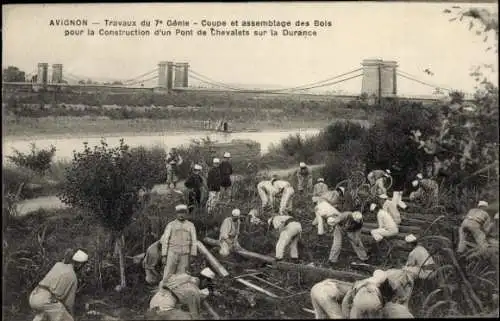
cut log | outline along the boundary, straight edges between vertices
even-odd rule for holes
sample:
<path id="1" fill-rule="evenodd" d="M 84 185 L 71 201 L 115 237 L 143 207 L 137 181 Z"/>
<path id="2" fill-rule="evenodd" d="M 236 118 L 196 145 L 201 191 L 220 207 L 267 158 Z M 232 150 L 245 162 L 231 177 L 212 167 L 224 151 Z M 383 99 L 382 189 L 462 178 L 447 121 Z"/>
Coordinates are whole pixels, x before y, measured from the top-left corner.
<path id="1" fill-rule="evenodd" d="M 197 241 L 197 247 L 199 251 L 203 254 L 209 263 L 220 276 L 225 277 L 229 275 L 229 272 L 222 265 L 210 252 L 205 246 L 204 244 L 199 241 Z"/>
<path id="2" fill-rule="evenodd" d="M 203 305 L 210 314 L 212 316 L 213 320 L 221 320 L 221 318 L 218 314 L 205 299 L 204 301 L 203 299 L 202 303 Z"/>
<path id="3" fill-rule="evenodd" d="M 349 272 L 335 270 L 315 267 L 309 266 L 302 264 L 295 264 L 286 262 L 278 261 L 278 262 L 272 257 L 252 252 L 245 250 L 236 250 L 234 251 L 244 257 L 252 259 L 257 259 L 269 263 L 273 263 L 273 267 L 282 270 L 288 271 L 293 270 L 310 274 L 312 276 L 323 278 L 331 278 L 346 279 L 350 281 L 360 280 L 367 277 L 365 275 Z M 204 238 L 203 241 L 210 245 L 214 245 L 218 244 L 218 241 L 213 239 L 208 238 Z"/>
<path id="4" fill-rule="evenodd" d="M 400 225 L 399 227 L 399 231 L 403 233 L 415 234 L 419 234 L 422 231 L 420 227 L 416 226 L 410 226 Z M 378 228 L 378 224 L 376 223 L 367 223 L 365 222 L 362 226 L 370 229 L 374 229 Z"/>
<path id="5" fill-rule="evenodd" d="M 235 252 L 242 256 L 246 258 L 252 259 L 256 259 L 270 263 L 274 262 L 276 260 L 275 259 L 269 256 L 264 255 L 257 253 L 248 251 L 244 249 L 237 249 L 239 250 L 235 250 Z M 219 246 L 219 241 L 211 238 L 206 237 L 202 240 L 207 244 L 213 246 Z"/>
<path id="6" fill-rule="evenodd" d="M 281 261 L 276 263 L 276 268 L 280 270 L 293 271 L 301 272 L 311 274 L 309 275 L 319 278 L 317 279 L 332 278 L 346 280 L 352 282 L 366 278 L 368 276 L 352 272 L 335 270 L 326 268 L 315 267 L 307 265 L 301 264 L 295 264 Z"/>
<path id="7" fill-rule="evenodd" d="M 274 298 L 278 298 L 280 297 L 275 294 L 262 288 L 247 280 L 242 278 L 236 278 L 235 280 L 240 283 L 248 287 L 258 291 L 265 294 L 270 297 Z"/>

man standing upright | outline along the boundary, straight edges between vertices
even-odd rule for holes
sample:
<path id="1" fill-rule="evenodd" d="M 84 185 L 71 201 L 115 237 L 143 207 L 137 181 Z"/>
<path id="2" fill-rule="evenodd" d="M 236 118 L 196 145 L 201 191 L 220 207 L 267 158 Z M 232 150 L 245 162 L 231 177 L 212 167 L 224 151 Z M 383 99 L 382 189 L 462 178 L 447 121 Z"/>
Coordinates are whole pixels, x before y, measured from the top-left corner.
<path id="1" fill-rule="evenodd" d="M 183 162 L 182 158 L 178 153 L 176 148 L 172 148 L 170 152 L 167 155 L 166 161 L 167 171 L 167 184 L 169 189 L 170 189 L 172 184 L 174 189 L 176 188 L 176 184 L 178 180 L 178 168 L 182 163 Z"/>
<path id="2" fill-rule="evenodd" d="M 225 200 L 226 198 L 230 200 L 232 199 L 232 185 L 231 176 L 233 172 L 232 166 L 230 162 L 231 158 L 231 154 L 229 152 L 225 152 L 223 156 L 223 159 L 221 165 L 220 164 L 221 178 L 222 196 Z"/>
<path id="3" fill-rule="evenodd" d="M 186 180 L 184 184 L 189 189 L 188 194 L 188 202 L 189 212 L 192 213 L 194 209 L 198 209 L 201 207 L 202 197 L 202 191 L 205 186 L 204 180 L 201 174 L 202 167 L 200 165 L 196 164 L 191 174 Z"/>
<path id="4" fill-rule="evenodd" d="M 207 179 L 208 193 L 207 210 L 208 214 L 210 214 L 218 202 L 220 198 L 221 182 L 221 173 L 220 162 L 219 158 L 213 158 L 213 167 L 209 170 Z"/>
<path id="5" fill-rule="evenodd" d="M 313 183 L 312 174 L 311 170 L 310 170 L 304 162 L 300 162 L 299 167 L 300 168 L 296 171 L 297 181 L 297 187 L 299 194 L 307 194 L 311 192 Z"/>
<path id="6" fill-rule="evenodd" d="M 187 210 L 187 206 L 183 204 L 175 206 L 175 209 L 177 216 L 176 220 L 168 223 L 160 240 L 161 244 L 161 248 L 162 262 L 165 266 L 163 276 L 163 280 L 166 281 L 172 274 L 185 273 L 189 265 L 190 255 L 195 256 L 197 255 L 197 239 L 196 230 L 194 224 L 186 219 Z"/>

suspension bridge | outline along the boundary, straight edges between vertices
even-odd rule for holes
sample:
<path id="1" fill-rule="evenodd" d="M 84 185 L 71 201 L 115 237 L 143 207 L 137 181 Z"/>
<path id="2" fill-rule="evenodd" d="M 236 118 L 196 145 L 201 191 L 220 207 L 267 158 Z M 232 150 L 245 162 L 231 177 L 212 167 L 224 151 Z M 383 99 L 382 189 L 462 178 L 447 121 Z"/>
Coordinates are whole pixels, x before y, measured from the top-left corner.
<path id="1" fill-rule="evenodd" d="M 400 69 L 396 61 L 388 61 L 380 59 L 364 59 L 359 67 L 318 81 L 286 88 L 277 88 L 273 89 L 234 85 L 216 80 L 196 71 L 187 63 L 164 61 L 158 63 L 157 67 L 128 79 L 98 79 L 75 74 L 69 70 L 63 71 L 63 64 L 53 64 L 49 74 L 48 63 L 39 63 L 37 69 L 26 75 L 24 82 L 2 82 L 4 89 L 16 89 L 22 87 L 26 90 L 38 90 L 42 88 L 49 91 L 64 87 L 84 87 L 89 89 L 106 88 L 117 90 L 151 90 L 163 92 L 184 92 L 188 91 L 209 92 L 227 92 L 263 94 L 280 94 L 317 95 L 342 98 L 348 100 L 364 95 L 368 101 L 378 101 L 383 98 L 401 98 L 420 101 L 434 101 L 442 99 L 455 90 L 446 86 L 431 83 Z M 408 81 L 429 87 L 433 89 L 433 95 L 404 95 L 398 94 L 398 81 Z M 362 83 L 360 93 L 346 93 L 338 90 L 341 84 L 362 77 Z M 472 100 L 473 96 L 465 93 L 465 100 Z M 318 89 L 325 89 L 328 93 L 317 94 Z"/>

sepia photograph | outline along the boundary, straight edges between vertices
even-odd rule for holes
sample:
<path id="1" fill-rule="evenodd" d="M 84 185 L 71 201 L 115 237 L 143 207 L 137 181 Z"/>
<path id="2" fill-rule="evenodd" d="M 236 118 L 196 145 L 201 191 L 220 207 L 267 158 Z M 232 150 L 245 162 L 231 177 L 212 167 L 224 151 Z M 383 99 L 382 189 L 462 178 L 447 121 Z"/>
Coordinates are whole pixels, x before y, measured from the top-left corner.
<path id="1" fill-rule="evenodd" d="M 3 272 L 2 319 L 9 321 L 292 319 L 435 318 L 499 318 L 499 200 L 498 3 L 494 1 L 405 1 L 182 3 L 114 3 L 2 4 L 2 108 Z"/>

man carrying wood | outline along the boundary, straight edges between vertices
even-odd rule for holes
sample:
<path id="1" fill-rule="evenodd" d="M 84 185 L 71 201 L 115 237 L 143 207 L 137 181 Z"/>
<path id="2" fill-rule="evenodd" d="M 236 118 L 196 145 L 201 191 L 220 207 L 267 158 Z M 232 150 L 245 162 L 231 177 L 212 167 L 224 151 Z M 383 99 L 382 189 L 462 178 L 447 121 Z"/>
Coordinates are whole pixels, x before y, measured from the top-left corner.
<path id="1" fill-rule="evenodd" d="M 261 206 L 262 210 L 264 210 L 269 207 L 274 208 L 274 202 L 277 191 L 273 186 L 272 182 L 269 180 L 265 180 L 260 182 L 257 184 L 257 189 L 259 196 L 261 200 Z"/>
<path id="2" fill-rule="evenodd" d="M 426 178 L 420 173 L 415 177 L 418 178 L 411 183 L 414 188 L 418 187 L 417 191 L 412 192 L 409 197 L 411 201 L 421 202 L 429 206 L 437 205 L 438 201 L 439 191 L 439 187 L 438 183 L 434 180 Z"/>
<path id="3" fill-rule="evenodd" d="M 293 261 L 298 261 L 298 244 L 301 234 L 302 230 L 301 223 L 292 217 L 287 215 L 278 215 L 271 217 L 268 221 L 268 225 L 276 230 L 280 233 L 278 241 L 276 245 L 276 252 L 275 256 L 277 261 L 279 261 L 283 259 L 285 249 L 289 244 L 290 248 L 290 256 Z"/>
<path id="4" fill-rule="evenodd" d="M 333 237 L 333 242 L 329 257 L 330 264 L 336 264 L 340 253 L 344 236 L 348 239 L 360 261 L 364 261 L 368 260 L 368 256 L 361 239 L 361 229 L 363 225 L 363 217 L 361 212 L 356 211 L 354 212 L 344 212 L 336 217 L 329 217 L 326 223 L 334 228 Z"/>
<path id="5" fill-rule="evenodd" d="M 183 204 L 175 206 L 175 209 L 177 216 L 176 220 L 168 223 L 160 240 L 161 244 L 161 248 L 162 262 L 165 266 L 163 276 L 163 280 L 166 281 L 172 274 L 185 273 L 189 265 L 190 255 L 195 256 L 197 255 L 197 239 L 196 230 L 194 224 L 186 219 L 187 210 L 187 206 Z"/>
<path id="6" fill-rule="evenodd" d="M 292 210 L 292 198 L 294 194 L 294 190 L 291 184 L 287 181 L 278 178 L 278 177 L 274 176 L 271 182 L 273 186 L 276 190 L 276 194 L 281 194 L 281 198 L 279 211 L 279 215 L 284 215 Z"/>
<path id="7" fill-rule="evenodd" d="M 33 320 L 40 321 L 46 317 L 51 321 L 74 321 L 72 316 L 76 293 L 78 287 L 77 272 L 80 271 L 88 260 L 88 255 L 84 252 L 80 250 L 76 252 L 70 249 L 66 250 L 63 262 L 57 262 L 31 293 L 29 299 L 29 306 L 38 313 Z"/>
<path id="8" fill-rule="evenodd" d="M 410 234 L 405 237 L 405 240 L 409 245 L 412 249 L 408 256 L 408 260 L 405 266 L 407 269 L 411 269 L 420 279 L 428 279 L 432 273 L 436 269 L 435 263 L 432 257 L 426 249 L 426 248 L 421 245 L 417 242 L 417 238 L 412 234 Z"/>
<path id="9" fill-rule="evenodd" d="M 224 257 L 228 256 L 233 249 L 241 248 L 238 241 L 238 238 L 240 230 L 240 215 L 241 213 L 239 209 L 233 209 L 230 217 L 225 218 L 220 228 L 220 232 L 219 237 L 220 247 L 219 254 Z"/>
<path id="10" fill-rule="evenodd" d="M 496 223 L 491 220 L 490 216 L 484 209 L 488 207 L 488 203 L 485 201 L 479 201 L 477 207 L 469 210 L 464 219 L 459 229 L 459 240 L 457 248 L 457 253 L 463 253 L 466 249 L 466 231 L 472 235 L 477 245 L 481 248 L 486 248 L 488 245 L 488 237 L 493 229 Z"/>

